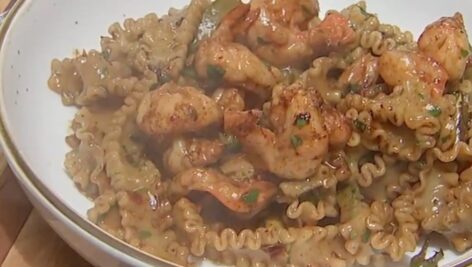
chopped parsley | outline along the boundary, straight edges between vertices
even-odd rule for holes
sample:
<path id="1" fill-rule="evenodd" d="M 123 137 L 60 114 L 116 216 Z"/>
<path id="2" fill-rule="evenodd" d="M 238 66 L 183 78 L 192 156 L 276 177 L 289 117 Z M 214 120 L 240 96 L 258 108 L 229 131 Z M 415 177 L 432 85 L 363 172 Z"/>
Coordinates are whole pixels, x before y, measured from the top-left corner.
<path id="1" fill-rule="evenodd" d="M 223 143 L 225 145 L 225 149 L 229 152 L 238 152 L 241 148 L 241 144 L 236 136 L 224 133 L 220 134 L 220 139 Z"/>
<path id="2" fill-rule="evenodd" d="M 100 69 L 100 74 L 104 75 L 102 76 L 107 76 L 109 72 L 107 67 L 104 67 Z"/>
<path id="3" fill-rule="evenodd" d="M 215 81 L 221 81 L 223 78 L 225 74 L 225 70 L 219 66 L 217 65 L 208 65 L 207 68 L 207 74 L 209 78 Z"/>
<path id="4" fill-rule="evenodd" d="M 260 45 L 266 45 L 270 43 L 268 42 L 264 39 L 265 38 L 260 37 L 257 37 L 257 43 Z"/>
<path id="5" fill-rule="evenodd" d="M 313 16 L 314 15 L 310 8 L 307 6 L 303 5 L 301 6 L 305 16 L 309 18 Z"/>
<path id="6" fill-rule="evenodd" d="M 435 252 L 434 255 L 429 258 L 426 259 L 426 253 L 429 246 L 429 241 L 430 240 L 426 239 L 419 253 L 413 257 L 411 259 L 410 263 L 410 267 L 436 267 L 438 266 L 438 262 L 444 257 L 444 253 L 442 249 L 439 249 L 441 250 Z"/>
<path id="7" fill-rule="evenodd" d="M 426 159 L 424 158 L 420 158 L 422 159 L 418 160 L 418 162 L 417 162 L 419 167 L 422 168 L 424 168 L 427 164 Z"/>
<path id="8" fill-rule="evenodd" d="M 295 149 L 302 145 L 303 143 L 303 142 L 302 138 L 297 135 L 294 135 L 290 137 L 290 141 L 292 145 Z"/>
<path id="9" fill-rule="evenodd" d="M 430 104 L 429 103 L 426 107 L 426 109 L 430 115 L 434 117 L 438 117 L 440 116 L 442 112 L 440 108 L 440 107 L 435 106 Z"/>
<path id="10" fill-rule="evenodd" d="M 150 238 L 152 235 L 153 234 L 149 231 L 145 230 L 140 230 L 138 233 L 139 240 L 140 239 L 142 240 Z"/>
<path id="11" fill-rule="evenodd" d="M 441 139 L 441 143 L 445 143 L 450 139 L 450 135 L 445 136 L 441 137 L 440 141 Z"/>
<path id="12" fill-rule="evenodd" d="M 304 202 L 306 201 L 310 202 L 314 204 L 318 204 L 320 200 L 321 200 L 323 196 L 322 195 L 323 193 L 317 189 L 313 190 L 303 194 L 300 198 L 300 200 Z"/>
<path id="13" fill-rule="evenodd" d="M 367 17 L 373 16 L 372 14 L 367 12 L 365 8 L 359 5 L 357 5 L 357 6 L 363 15 Z"/>
<path id="14" fill-rule="evenodd" d="M 110 53 L 109 49 L 106 49 L 101 52 L 101 53 L 103 57 L 105 60 L 109 60 L 110 54 Z"/>
<path id="15" fill-rule="evenodd" d="M 159 88 L 160 84 L 161 83 L 153 83 L 150 87 L 150 89 L 151 91 L 156 89 Z"/>
<path id="16" fill-rule="evenodd" d="M 367 127 L 367 125 L 363 122 L 357 119 L 356 118 L 353 122 L 354 127 L 359 131 L 362 133 L 366 131 Z"/>
<path id="17" fill-rule="evenodd" d="M 304 113 L 300 113 L 297 115 L 296 116 L 294 123 L 294 125 L 300 129 L 307 125 L 310 121 L 311 117 L 310 113 L 306 112 Z"/>
<path id="18" fill-rule="evenodd" d="M 357 84 L 348 84 L 347 89 L 349 93 L 359 93 L 359 92 L 361 88 L 361 86 Z"/>
<path id="19" fill-rule="evenodd" d="M 163 84 L 168 82 L 172 80 L 171 79 L 170 77 L 166 72 L 159 69 L 157 70 L 156 71 L 156 72 L 159 84 Z"/>
<path id="20" fill-rule="evenodd" d="M 370 239 L 371 233 L 372 232 L 368 229 L 366 229 L 362 236 L 362 242 L 364 243 L 368 243 Z"/>
<path id="21" fill-rule="evenodd" d="M 469 51 L 465 49 L 461 49 L 461 54 L 463 58 L 465 58 L 469 56 Z"/>
<path id="22" fill-rule="evenodd" d="M 358 235 L 357 231 L 353 230 L 352 230 L 350 234 L 350 238 L 353 240 L 357 238 L 358 236 Z"/>
<path id="23" fill-rule="evenodd" d="M 248 204 L 252 204 L 256 202 L 257 202 L 258 198 L 260 194 L 260 191 L 257 189 L 252 189 L 252 190 L 244 194 L 241 198 L 244 202 Z"/>
<path id="24" fill-rule="evenodd" d="M 352 218 L 356 215 L 357 209 L 359 203 L 363 198 L 363 197 L 357 184 L 347 182 L 349 183 L 340 183 L 336 193 L 336 199 L 340 208 L 341 212 L 345 216 Z"/>
<path id="25" fill-rule="evenodd" d="M 370 163 L 374 162 L 375 158 L 375 152 L 371 151 L 370 151 L 365 154 L 359 159 L 358 164 L 359 167 L 365 164 L 370 162 Z"/>
<path id="26" fill-rule="evenodd" d="M 194 79 L 194 80 L 197 79 L 197 75 L 195 69 L 192 67 L 185 67 L 182 71 L 182 75 L 189 78 Z"/>

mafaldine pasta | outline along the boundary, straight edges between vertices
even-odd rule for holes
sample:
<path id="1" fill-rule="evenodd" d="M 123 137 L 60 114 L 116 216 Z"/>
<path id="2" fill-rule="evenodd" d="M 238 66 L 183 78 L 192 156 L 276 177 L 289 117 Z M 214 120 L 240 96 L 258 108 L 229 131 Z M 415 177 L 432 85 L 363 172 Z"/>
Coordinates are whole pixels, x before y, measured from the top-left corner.
<path id="1" fill-rule="evenodd" d="M 341 267 L 359 265 L 379 266 L 383 262 L 404 260 L 406 253 L 414 251 L 431 232 L 441 235 L 460 253 L 472 248 L 472 80 L 471 49 L 461 13 L 441 18 L 427 26 L 417 42 L 411 33 L 383 23 L 360 2 L 339 11 L 332 10 L 320 15 L 317 0 L 255 0 L 245 3 L 234 0 L 193 0 L 184 9 L 172 9 L 162 17 L 153 14 L 111 25 L 108 36 L 101 37 L 101 49 L 82 52 L 72 58 L 52 61 L 49 87 L 62 97 L 62 104 L 79 108 L 71 124 L 73 133 L 65 139 L 72 149 L 65 156 L 65 170 L 79 189 L 95 203 L 88 213 L 90 220 L 114 236 L 148 253 L 184 266 L 195 266 L 204 259 L 231 266 L 284 266 Z M 428 262 L 435 265 L 440 258 L 439 253 Z"/>

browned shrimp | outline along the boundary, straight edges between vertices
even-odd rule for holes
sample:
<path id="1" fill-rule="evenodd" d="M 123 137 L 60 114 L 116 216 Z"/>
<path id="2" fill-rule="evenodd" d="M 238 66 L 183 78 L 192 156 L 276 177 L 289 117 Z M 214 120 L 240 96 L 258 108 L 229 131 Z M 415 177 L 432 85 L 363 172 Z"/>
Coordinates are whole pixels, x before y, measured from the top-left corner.
<path id="1" fill-rule="evenodd" d="M 194 167 L 204 167 L 217 162 L 224 151 L 224 145 L 219 139 L 213 140 L 194 138 L 176 138 L 172 143 L 171 147 L 163 154 L 163 161 L 167 170 L 174 174 L 181 172 Z"/>
<path id="2" fill-rule="evenodd" d="M 340 88 L 354 87 L 359 90 L 361 94 L 376 83 L 379 77 L 379 61 L 378 57 L 376 57 L 369 53 L 363 56 L 357 60 L 345 70 L 340 77 L 338 83 Z"/>
<path id="3" fill-rule="evenodd" d="M 429 86 L 431 95 L 434 96 L 441 96 L 444 92 L 446 83 L 448 79 L 448 75 L 444 68 L 432 58 L 420 53 L 397 51 L 388 51 L 381 56 L 379 60 L 379 71 L 380 75 L 386 83 L 392 86 L 404 85 L 404 83 L 410 81 L 422 82 Z"/>
<path id="4" fill-rule="evenodd" d="M 273 183 L 263 180 L 256 176 L 242 181 L 234 181 L 214 169 L 193 168 L 186 171 L 175 177 L 171 183 L 170 189 L 174 194 L 185 195 L 192 191 L 198 191 L 207 192 L 212 195 L 225 206 L 229 209 L 240 214 L 249 215 L 253 215 L 257 213 L 268 205 L 277 191 L 277 187 Z"/>
<path id="5" fill-rule="evenodd" d="M 167 134 L 178 134 L 188 132 L 194 132 L 202 129 L 221 120 L 222 113 L 216 102 L 197 89 L 192 87 L 183 87 L 173 83 L 169 83 L 156 90 L 149 92 L 142 101 L 139 107 L 137 118 L 137 124 L 147 135 L 156 136 Z"/>
<path id="6" fill-rule="evenodd" d="M 245 102 L 244 97 L 245 96 L 244 92 L 235 88 L 219 88 L 213 93 L 212 97 L 216 102 L 223 110 L 224 111 L 240 111 L 244 110 L 245 106 Z"/>
<path id="7" fill-rule="evenodd" d="M 422 52 L 431 57 L 435 60 L 445 69 L 451 80 L 458 80 L 463 76 L 471 51 L 467 34 L 465 28 L 463 18 L 460 13 L 456 13 L 453 17 L 444 17 L 426 27 L 418 41 L 419 48 Z"/>
<path id="8" fill-rule="evenodd" d="M 246 89 L 263 98 L 270 96 L 271 87 L 276 84 L 276 78 L 269 68 L 255 55 L 245 46 L 238 43 L 234 42 L 234 28 L 241 28 L 245 24 L 241 25 L 240 19 L 242 15 L 247 13 L 249 6 L 245 5 L 240 5 L 227 14 L 218 28 L 211 37 L 200 44 L 196 54 L 194 63 L 197 74 L 202 78 L 208 80 L 217 80 Z"/>
<path id="9" fill-rule="evenodd" d="M 247 32 L 239 33 L 244 35 L 251 50 L 264 60 L 279 67 L 304 65 L 317 57 L 325 55 L 332 51 L 336 51 L 352 41 L 354 37 L 354 32 L 350 27 L 347 19 L 340 14 L 335 12 L 328 14 L 324 20 L 318 25 L 308 29 L 308 22 L 318 15 L 319 7 L 317 1 L 303 0 L 292 1 L 288 0 L 274 0 L 272 1 L 262 0 L 251 1 L 251 8 L 247 17 L 255 18 L 254 22 L 249 26 Z"/>
<path id="10" fill-rule="evenodd" d="M 238 137 L 243 145 L 246 152 L 254 154 L 261 158 L 268 170 L 281 177 L 289 179 L 304 179 L 314 174 L 317 168 L 327 153 L 329 144 L 343 146 L 352 133 L 350 127 L 341 114 L 334 114 L 337 110 L 328 108 L 316 90 L 305 90 L 301 84 L 297 83 L 286 88 L 280 86 L 274 89 L 274 95 L 267 115 L 272 129 L 266 128 L 259 125 L 260 112 L 255 110 L 243 112 L 224 112 L 224 123 L 225 131 Z M 323 115 L 337 121 L 328 122 Z"/>

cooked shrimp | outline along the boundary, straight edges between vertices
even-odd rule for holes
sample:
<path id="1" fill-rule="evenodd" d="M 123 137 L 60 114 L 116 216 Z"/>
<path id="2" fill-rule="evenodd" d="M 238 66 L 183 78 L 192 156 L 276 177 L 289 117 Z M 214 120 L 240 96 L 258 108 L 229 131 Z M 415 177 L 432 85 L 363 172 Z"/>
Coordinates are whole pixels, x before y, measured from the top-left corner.
<path id="1" fill-rule="evenodd" d="M 256 176 L 242 181 L 234 181 L 217 171 L 212 169 L 194 168 L 186 171 L 173 178 L 169 189 L 175 194 L 185 195 L 192 191 L 198 191 L 207 192 L 213 196 L 229 209 L 240 214 L 253 215 L 257 213 L 268 205 L 277 191 L 277 187 L 273 183 L 263 180 Z"/>
<path id="2" fill-rule="evenodd" d="M 340 88 L 354 87 L 361 92 L 366 90 L 372 86 L 376 83 L 379 77 L 379 62 L 378 58 L 369 53 L 363 56 L 357 60 L 345 70 L 340 77 L 338 81 Z"/>
<path id="3" fill-rule="evenodd" d="M 179 86 L 173 83 L 169 83 L 156 90 L 149 92 L 142 101 L 139 107 L 137 118 L 137 125 L 147 134 L 153 136 L 168 134 L 175 134 L 198 131 L 221 120 L 222 113 L 216 102 L 197 89 L 192 87 L 185 87 Z"/>
<path id="4" fill-rule="evenodd" d="M 252 0 L 251 5 L 250 12 L 255 12 L 260 13 L 260 16 L 265 17 L 272 22 L 278 24 L 291 26 L 295 27 L 306 28 L 308 23 L 313 17 L 318 16 L 319 10 L 319 4 L 317 0 Z M 277 30 L 273 30 L 274 34 Z"/>
<path id="5" fill-rule="evenodd" d="M 330 145 L 334 147 L 338 147 L 342 148 L 348 141 L 352 134 L 352 130 L 349 123 L 346 118 L 333 107 L 324 103 L 321 107 L 321 113 L 324 120 L 324 124 L 329 134 L 329 141 Z"/>
<path id="6" fill-rule="evenodd" d="M 330 52 L 338 50 L 353 40 L 354 36 L 354 31 L 350 28 L 348 20 L 339 13 L 334 12 L 327 15 L 325 19 L 318 25 L 312 28 L 308 29 L 307 22 L 317 16 L 319 9 L 317 1 L 303 0 L 294 1 L 284 0 L 275 0 L 273 1 L 263 0 L 251 2 L 251 8 L 248 17 L 256 18 L 244 34 L 251 50 L 264 60 L 279 67 L 305 65 L 315 58 L 326 55 Z"/>
<path id="7" fill-rule="evenodd" d="M 245 106 L 244 96 L 244 92 L 239 90 L 235 88 L 219 88 L 213 93 L 212 97 L 216 102 L 223 110 L 224 111 L 240 111 L 244 110 Z"/>
<path id="8" fill-rule="evenodd" d="M 230 12 L 221 23 L 219 27 L 215 32 L 212 37 L 202 42 L 197 50 L 194 63 L 197 74 L 202 78 L 207 80 L 220 81 L 246 89 L 264 98 L 270 96 L 271 87 L 276 84 L 276 77 L 264 63 L 246 47 L 233 41 L 233 37 L 232 33 L 234 24 L 239 23 L 238 19 L 248 10 L 248 5 L 241 5 Z M 239 25 L 236 27 L 243 27 Z"/>
<path id="9" fill-rule="evenodd" d="M 281 177 L 289 179 L 304 179 L 314 174 L 321 161 L 327 153 L 330 142 L 330 133 L 327 129 L 323 116 L 321 106 L 325 105 L 317 92 L 313 90 L 306 90 L 298 83 L 287 88 L 279 87 L 275 89 L 268 116 L 273 130 L 263 127 L 258 124 L 262 112 L 253 110 L 244 112 L 224 112 L 224 123 L 225 131 L 238 137 L 246 152 L 255 154 L 261 158 L 268 170 Z M 336 132 L 332 143 L 341 145 L 340 133 Z M 350 136 L 350 127 L 346 122 L 346 126 L 341 129 L 348 129 Z M 341 114 L 331 117 L 336 118 L 342 118 Z M 334 109 L 328 112 L 337 112 Z"/>
<path id="10" fill-rule="evenodd" d="M 445 17 L 427 26 L 418 41 L 419 49 L 423 52 L 437 61 L 445 69 L 451 80 L 458 80 L 463 76 L 471 51 L 469 44 L 468 37 L 466 32 L 462 15 L 460 13 L 456 13 L 453 17 Z"/>
<path id="11" fill-rule="evenodd" d="M 194 167 L 204 167 L 216 163 L 224 152 L 224 144 L 219 140 L 213 140 L 194 138 L 177 138 L 172 143 L 171 147 L 163 154 L 163 161 L 165 166 L 170 173 L 176 174 Z"/>
<path id="12" fill-rule="evenodd" d="M 448 77 L 448 75 L 444 68 L 433 59 L 420 53 L 397 51 L 388 51 L 381 56 L 379 60 L 379 71 L 380 75 L 387 84 L 391 86 L 395 86 L 402 85 L 406 82 L 411 81 L 418 81 L 427 84 L 431 89 L 431 94 L 434 96 L 440 96 L 443 94 Z"/>

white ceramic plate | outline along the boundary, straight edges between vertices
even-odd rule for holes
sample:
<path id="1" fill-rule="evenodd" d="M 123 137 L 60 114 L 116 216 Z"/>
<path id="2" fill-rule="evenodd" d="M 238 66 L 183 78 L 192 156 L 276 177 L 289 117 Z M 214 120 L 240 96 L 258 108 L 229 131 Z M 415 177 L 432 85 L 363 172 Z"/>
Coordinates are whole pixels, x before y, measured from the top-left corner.
<path id="1" fill-rule="evenodd" d="M 117 21 L 123 21 L 125 17 L 139 17 L 151 12 L 164 13 L 172 6 L 180 7 L 186 4 L 185 0 L 168 1 L 150 0 L 84 0 L 76 1 L 40 0 L 20 0 L 13 9 L 1 32 L 0 70 L 1 84 L 0 110 L 1 114 L 1 142 L 10 163 L 31 199 L 48 221 L 64 239 L 90 261 L 97 265 L 106 266 L 163 266 L 166 265 L 129 247 L 105 234 L 86 220 L 86 211 L 92 203 L 79 193 L 63 170 L 64 155 L 69 150 L 64 141 L 68 126 L 76 110 L 61 105 L 59 96 L 49 90 L 46 83 L 50 73 L 50 61 L 54 58 L 70 57 L 76 48 L 90 49 L 99 47 L 99 36 L 106 34 L 109 25 Z M 472 1 L 456 0 L 443 1 L 419 0 L 369 0 L 368 5 L 369 11 L 377 13 L 383 22 L 395 24 L 411 31 L 417 36 L 426 25 L 442 16 L 452 15 L 455 11 L 460 11 L 464 14 L 468 30 L 472 34 Z M 456 255 L 448 250 L 441 266 L 450 266 L 462 264 L 472 256 L 472 252 Z M 340 9 L 354 2 L 350 0 L 320 0 L 323 9 Z"/>

